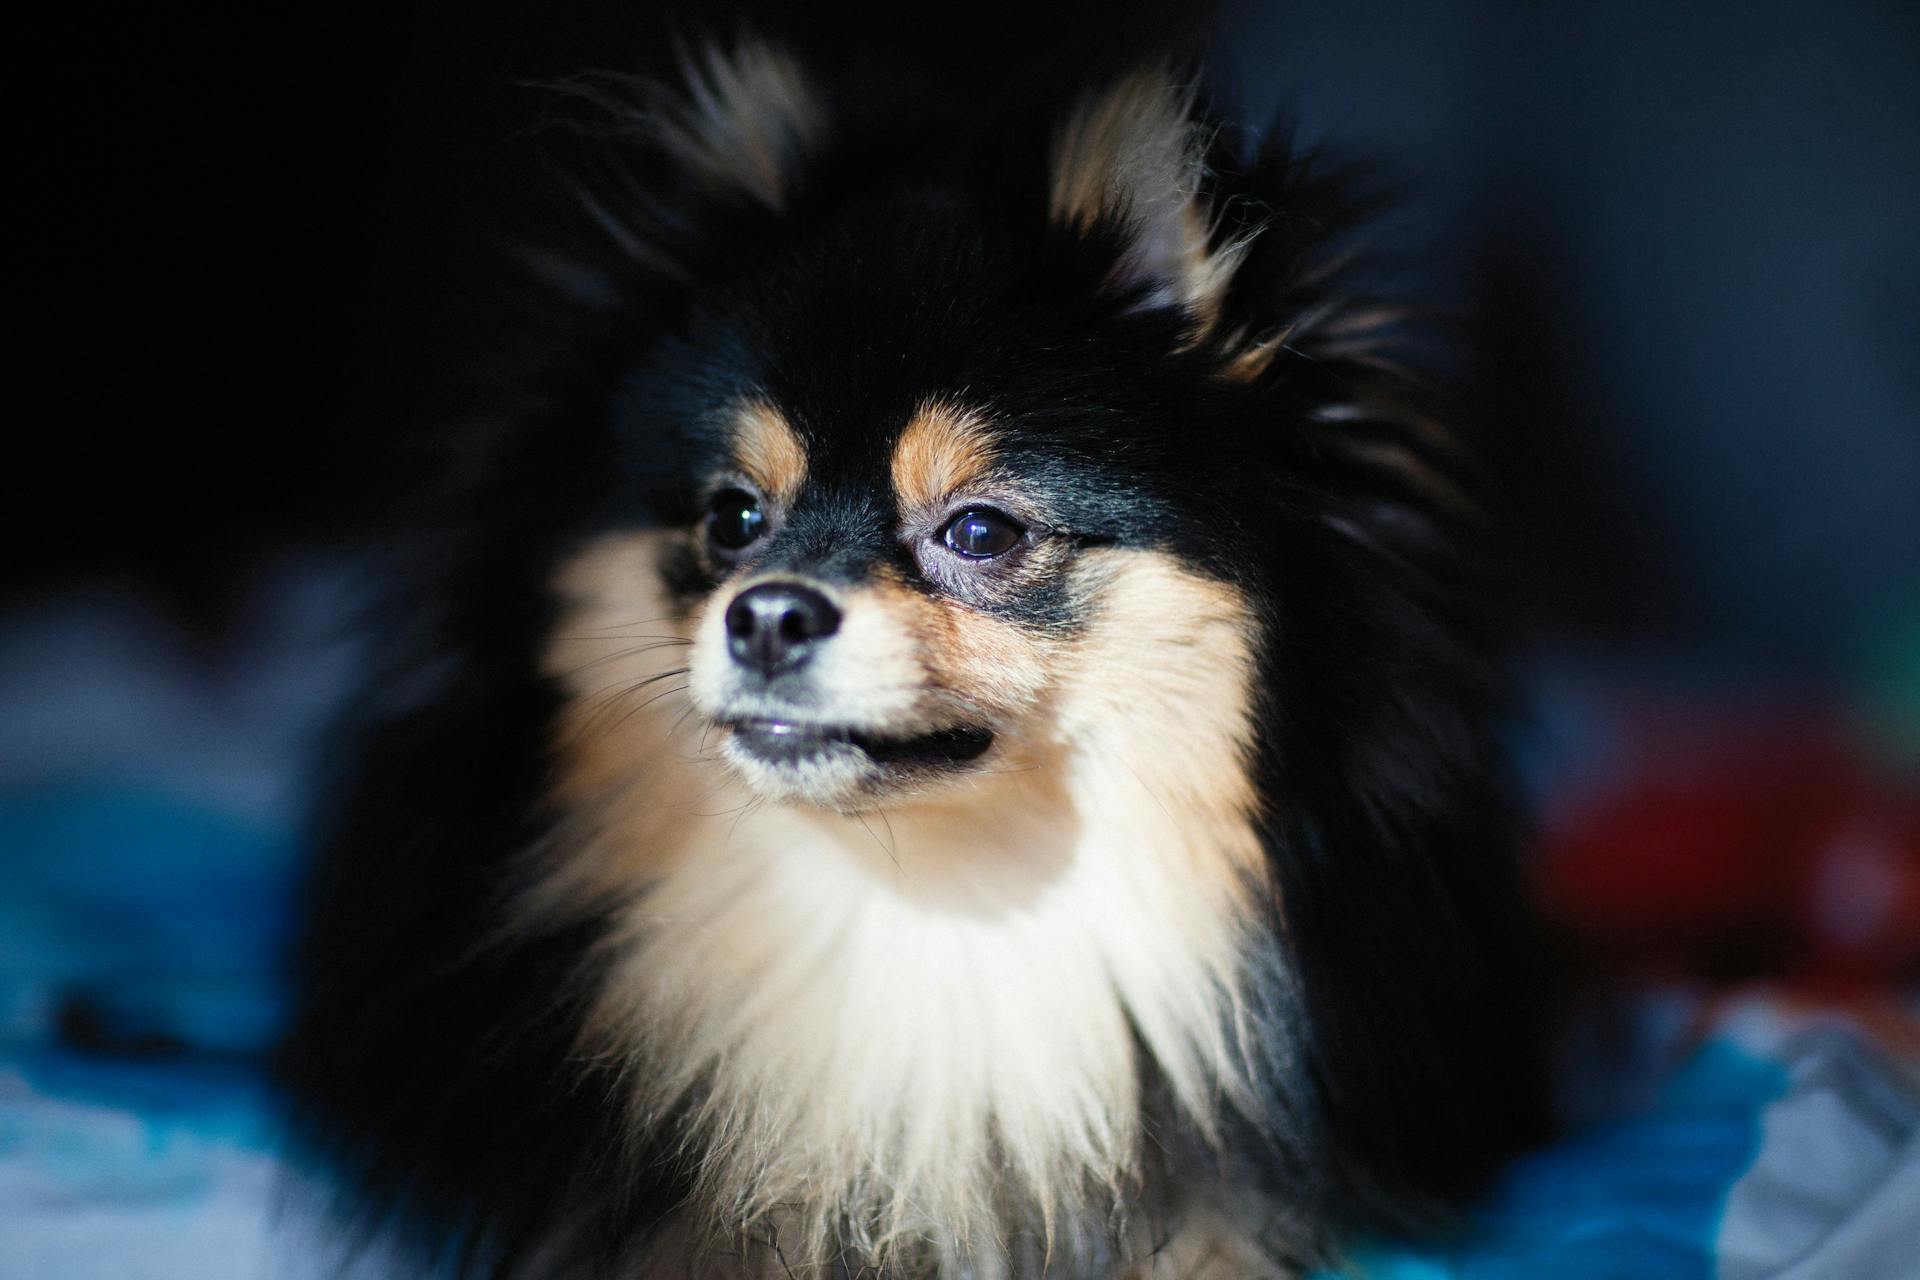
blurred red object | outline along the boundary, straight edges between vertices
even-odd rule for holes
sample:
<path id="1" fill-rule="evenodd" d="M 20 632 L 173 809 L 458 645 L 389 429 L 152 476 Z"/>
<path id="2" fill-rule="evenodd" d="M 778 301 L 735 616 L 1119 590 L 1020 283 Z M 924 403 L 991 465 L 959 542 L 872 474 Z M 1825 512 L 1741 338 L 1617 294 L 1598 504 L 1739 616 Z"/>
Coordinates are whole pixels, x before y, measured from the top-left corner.
<path id="1" fill-rule="evenodd" d="M 1723 980 L 1786 978 L 1841 985 L 1920 980 L 1920 790 L 1855 747 L 1835 716 L 1824 711 L 1709 708 L 1643 705 L 1625 718 L 1617 776 L 1549 814 L 1542 888 L 1553 919 L 1572 933 L 1586 960 L 1604 969 Z"/>

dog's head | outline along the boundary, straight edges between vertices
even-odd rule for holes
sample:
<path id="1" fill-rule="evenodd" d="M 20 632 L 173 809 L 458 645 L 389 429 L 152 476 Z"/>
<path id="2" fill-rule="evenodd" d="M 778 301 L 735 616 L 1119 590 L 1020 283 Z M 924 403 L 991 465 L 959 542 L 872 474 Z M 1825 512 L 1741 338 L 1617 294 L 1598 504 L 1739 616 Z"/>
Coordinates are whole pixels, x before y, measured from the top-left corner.
<path id="1" fill-rule="evenodd" d="M 573 694 L 572 722 L 602 741 L 620 725 L 621 749 L 597 752 L 597 776 L 613 777 L 666 712 L 685 752 L 719 759 L 751 796 L 850 813 L 953 793 L 957 783 L 1048 767 L 1065 752 L 1102 750 L 1168 781 L 1210 768 L 1213 786 L 1242 797 L 1266 558 L 1298 512 L 1283 467 L 1313 406 L 1304 384 L 1364 347 L 1371 316 L 1353 300 L 1294 305 L 1324 262 L 1301 247 L 1321 233 L 1278 224 L 1299 214 L 1228 190 L 1233 148 L 1166 74 L 1137 73 L 1064 102 L 1044 129 L 1025 118 L 982 128 L 978 154 L 924 154 L 903 138 L 837 137 L 822 96 L 780 55 L 754 46 L 695 70 L 690 102 L 653 99 L 646 138 L 706 202 L 702 216 L 652 217 L 689 247 L 648 342 L 628 354 L 608 420 L 628 524 L 572 557 L 559 582 L 567 606 L 548 665 Z"/>

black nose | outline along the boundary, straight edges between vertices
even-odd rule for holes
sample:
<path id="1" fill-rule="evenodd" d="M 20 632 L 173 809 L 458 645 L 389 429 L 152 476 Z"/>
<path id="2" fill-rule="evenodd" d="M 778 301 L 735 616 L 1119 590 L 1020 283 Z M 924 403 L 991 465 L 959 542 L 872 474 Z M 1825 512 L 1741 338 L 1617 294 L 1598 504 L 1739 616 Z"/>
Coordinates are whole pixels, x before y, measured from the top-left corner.
<path id="1" fill-rule="evenodd" d="M 802 664 L 816 642 L 834 634 L 842 620 L 839 611 L 822 593 L 798 583 L 770 582 L 751 587 L 732 600 L 724 617 L 731 652 L 737 662 L 771 676 Z"/>

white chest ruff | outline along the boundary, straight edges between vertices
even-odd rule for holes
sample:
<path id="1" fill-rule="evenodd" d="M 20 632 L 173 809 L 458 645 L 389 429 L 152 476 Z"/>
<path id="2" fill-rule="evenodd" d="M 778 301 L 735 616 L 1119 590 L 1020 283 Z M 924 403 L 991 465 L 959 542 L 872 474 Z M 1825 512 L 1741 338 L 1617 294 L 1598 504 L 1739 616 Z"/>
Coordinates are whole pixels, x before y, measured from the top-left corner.
<path id="1" fill-rule="evenodd" d="M 1046 1222 L 1122 1196 L 1138 1171 L 1142 1048 L 1193 1123 L 1205 1129 L 1240 1077 L 1229 1035 L 1238 976 L 1234 903 L 1219 880 L 1195 873 L 1185 832 L 1143 783 L 1067 762 L 1069 777 L 993 779 L 997 805 L 971 802 L 906 818 L 857 820 L 766 808 L 728 819 L 725 841 L 684 851 L 627 917 L 632 941 L 607 982 L 604 1025 L 620 1040 L 646 1046 L 636 1102 L 649 1119 L 687 1106 L 708 1205 L 731 1227 L 798 1211 L 801 1230 L 881 1248 L 917 1236 L 961 1252 L 989 1249 L 1012 1209 Z"/>

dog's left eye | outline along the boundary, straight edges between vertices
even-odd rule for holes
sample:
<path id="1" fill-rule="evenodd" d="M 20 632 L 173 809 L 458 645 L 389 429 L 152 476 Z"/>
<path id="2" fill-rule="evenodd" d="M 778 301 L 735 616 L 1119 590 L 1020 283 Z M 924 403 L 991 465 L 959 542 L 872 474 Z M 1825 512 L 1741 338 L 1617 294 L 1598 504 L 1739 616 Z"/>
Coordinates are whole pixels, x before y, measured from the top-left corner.
<path id="1" fill-rule="evenodd" d="M 975 559 L 993 558 L 1010 551 L 1020 540 L 1025 528 L 1009 517 L 992 509 L 981 508 L 964 511 L 945 527 L 943 539 L 947 547 L 962 556 Z"/>
<path id="2" fill-rule="evenodd" d="M 707 534 L 715 546 L 725 552 L 735 552 L 743 549 L 759 538 L 765 530 L 766 519 L 757 498 L 741 489 L 725 489 L 710 500 L 707 522 Z"/>

